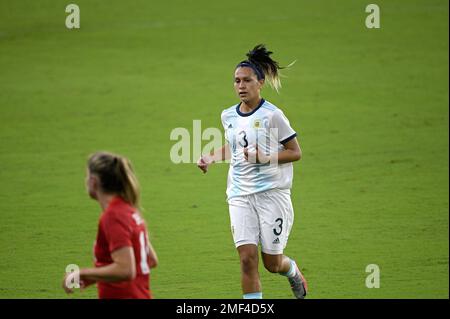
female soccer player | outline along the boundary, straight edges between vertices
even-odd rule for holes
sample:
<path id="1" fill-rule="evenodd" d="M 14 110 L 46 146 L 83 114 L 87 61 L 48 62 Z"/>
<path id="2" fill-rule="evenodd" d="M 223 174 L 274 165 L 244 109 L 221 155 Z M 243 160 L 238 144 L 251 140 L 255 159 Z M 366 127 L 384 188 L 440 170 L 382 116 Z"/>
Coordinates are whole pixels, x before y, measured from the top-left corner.
<path id="1" fill-rule="evenodd" d="M 241 270 L 241 281 L 244 299 L 262 299 L 262 292 L 258 269 L 258 245 L 261 244 L 261 254 L 264 265 L 267 270 L 287 277 L 296 298 L 303 299 L 307 292 L 307 283 L 294 260 L 283 254 L 293 222 L 294 216 L 290 195 L 293 175 L 293 162 L 301 159 L 301 150 L 297 141 L 295 132 L 281 110 L 261 97 L 261 90 L 266 80 L 277 92 L 281 85 L 279 77 L 280 65 L 269 56 L 273 53 L 266 49 L 264 45 L 259 45 L 247 54 L 248 59 L 239 63 L 234 71 L 234 84 L 235 90 L 241 102 L 223 111 L 221 117 L 227 142 L 222 148 L 200 158 L 196 164 L 205 173 L 213 162 L 231 159 L 228 177 L 227 196 L 233 238 L 240 258 Z"/>
<path id="2" fill-rule="evenodd" d="M 95 268 L 88 268 L 82 269 L 77 273 L 71 273 L 65 276 L 63 283 L 64 290 L 68 293 L 72 293 L 73 289 L 67 283 L 74 282 L 74 276 L 79 276 L 80 285 L 82 289 L 97 282 L 99 299 L 113 299 L 132 298 L 147 299 L 152 297 L 149 285 L 149 277 L 150 269 L 157 266 L 157 256 L 148 238 L 147 228 L 144 220 L 138 209 L 140 193 L 138 183 L 129 161 L 124 157 L 105 152 L 98 152 L 90 156 L 88 160 L 86 184 L 89 196 L 99 202 L 100 206 L 103 211 L 99 223 L 97 237 L 94 249 L 95 261 Z"/>

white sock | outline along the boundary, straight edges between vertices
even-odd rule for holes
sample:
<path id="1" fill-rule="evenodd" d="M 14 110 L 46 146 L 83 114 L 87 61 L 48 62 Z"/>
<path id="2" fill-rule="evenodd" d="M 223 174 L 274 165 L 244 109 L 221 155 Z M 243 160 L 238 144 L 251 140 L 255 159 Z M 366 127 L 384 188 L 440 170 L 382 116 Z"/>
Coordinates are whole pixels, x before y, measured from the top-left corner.
<path id="1" fill-rule="evenodd" d="M 295 261 L 289 258 L 290 262 L 290 269 L 285 273 L 280 273 L 280 274 L 289 278 L 293 278 L 296 274 L 296 265 Z"/>
<path id="2" fill-rule="evenodd" d="M 243 299 L 262 299 L 262 292 L 256 292 L 252 293 L 248 293 L 243 295 Z"/>

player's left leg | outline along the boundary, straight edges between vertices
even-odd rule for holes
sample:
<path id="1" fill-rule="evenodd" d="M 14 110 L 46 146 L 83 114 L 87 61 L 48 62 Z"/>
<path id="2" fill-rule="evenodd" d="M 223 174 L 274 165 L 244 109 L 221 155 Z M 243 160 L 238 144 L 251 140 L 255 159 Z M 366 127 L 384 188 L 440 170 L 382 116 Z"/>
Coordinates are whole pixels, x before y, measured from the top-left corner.
<path id="1" fill-rule="evenodd" d="M 308 289 L 306 280 L 294 260 L 282 254 L 273 255 L 262 252 L 262 257 L 264 266 L 269 272 L 274 273 L 279 273 L 279 274 L 287 277 L 294 295 L 298 299 L 304 299 L 307 293 L 307 289 Z"/>
<path id="2" fill-rule="evenodd" d="M 302 299 L 306 296 L 307 288 L 307 284 L 295 261 L 283 254 L 284 248 L 286 247 L 289 235 L 293 224 L 294 214 L 289 191 L 274 189 L 266 192 L 259 193 L 257 197 L 256 206 L 260 223 L 261 233 L 261 242 L 262 258 L 265 268 L 272 273 L 278 273 L 287 277 L 296 298 Z"/>
<path id="3" fill-rule="evenodd" d="M 282 254 L 273 255 L 262 252 L 261 254 L 263 262 L 265 269 L 272 273 L 286 273 L 290 271 L 291 267 L 291 259 L 288 257 Z"/>

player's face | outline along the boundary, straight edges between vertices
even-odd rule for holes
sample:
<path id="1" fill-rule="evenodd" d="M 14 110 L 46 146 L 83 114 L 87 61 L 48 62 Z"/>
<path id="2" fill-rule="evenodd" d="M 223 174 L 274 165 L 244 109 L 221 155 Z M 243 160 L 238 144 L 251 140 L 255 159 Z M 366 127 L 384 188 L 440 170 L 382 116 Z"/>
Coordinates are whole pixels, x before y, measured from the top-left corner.
<path id="1" fill-rule="evenodd" d="M 239 97 L 242 102 L 247 103 L 261 99 L 260 98 L 260 93 L 264 80 L 258 80 L 256 75 L 254 71 L 249 67 L 238 67 L 235 72 L 235 77 L 234 86 L 236 93 Z"/>
<path id="2" fill-rule="evenodd" d="M 89 195 L 92 199 L 97 199 L 98 180 L 97 176 L 90 174 L 89 170 L 87 170 L 86 174 L 86 178 L 85 182 L 86 184 L 86 188 Z"/>

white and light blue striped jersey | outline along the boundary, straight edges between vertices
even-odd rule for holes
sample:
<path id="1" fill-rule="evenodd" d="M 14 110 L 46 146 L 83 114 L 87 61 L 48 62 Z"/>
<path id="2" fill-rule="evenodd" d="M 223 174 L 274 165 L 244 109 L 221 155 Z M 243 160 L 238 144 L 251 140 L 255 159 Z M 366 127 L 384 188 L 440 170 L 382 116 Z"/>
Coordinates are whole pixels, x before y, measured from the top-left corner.
<path id="1" fill-rule="evenodd" d="M 277 188 L 280 189 L 290 189 L 292 185 L 293 173 L 293 163 L 275 164 L 265 163 L 267 164 L 251 163 L 245 159 L 243 150 L 246 146 L 251 152 L 255 152 L 255 146 L 258 145 L 260 151 L 267 155 L 280 152 L 285 149 L 283 144 L 294 138 L 297 135 L 290 125 L 289 121 L 280 109 L 269 102 L 262 99 L 260 104 L 251 112 L 243 114 L 240 110 L 240 104 L 231 107 L 223 111 L 221 115 L 222 124 L 225 131 L 225 137 L 230 147 L 231 155 L 231 159 L 227 183 L 227 198 L 252 194 Z"/>

